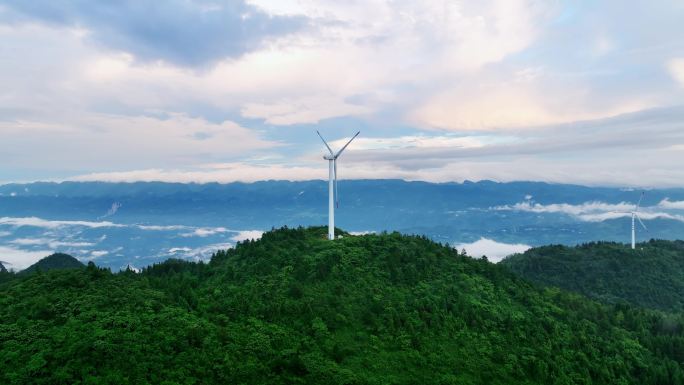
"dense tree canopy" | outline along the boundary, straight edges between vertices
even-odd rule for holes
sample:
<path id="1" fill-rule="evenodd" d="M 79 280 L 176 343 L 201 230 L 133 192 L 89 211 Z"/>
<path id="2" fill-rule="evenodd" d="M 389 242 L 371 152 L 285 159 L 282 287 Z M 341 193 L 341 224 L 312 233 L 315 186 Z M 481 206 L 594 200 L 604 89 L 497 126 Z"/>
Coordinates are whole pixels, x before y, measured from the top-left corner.
<path id="1" fill-rule="evenodd" d="M 512 271 L 528 280 L 545 285 L 558 287 L 577 292 L 606 303 L 616 303 L 625 302 L 644 307 L 672 311 L 684 311 L 684 241 L 675 241 L 652 240 L 638 245 L 637 249 L 633 250 L 626 245 L 609 242 L 590 243 L 574 247 L 560 246 L 547 246 L 531 249 L 524 253 L 509 257 L 501 262 Z"/>
<path id="2" fill-rule="evenodd" d="M 389 234 L 350 236 L 332 242 L 325 240 L 325 228 L 278 229 L 264 234 L 261 240 L 241 242 L 236 248 L 216 253 L 209 264 L 172 260 L 147 268 L 141 273 L 126 271 L 115 274 L 90 264 L 84 269 L 41 271 L 0 284 L 0 384 L 238 384 L 637 384 L 684 384 L 684 318 L 625 305 L 607 306 L 558 289 L 537 287 L 510 273 L 505 267 L 470 258 L 425 238 Z"/>

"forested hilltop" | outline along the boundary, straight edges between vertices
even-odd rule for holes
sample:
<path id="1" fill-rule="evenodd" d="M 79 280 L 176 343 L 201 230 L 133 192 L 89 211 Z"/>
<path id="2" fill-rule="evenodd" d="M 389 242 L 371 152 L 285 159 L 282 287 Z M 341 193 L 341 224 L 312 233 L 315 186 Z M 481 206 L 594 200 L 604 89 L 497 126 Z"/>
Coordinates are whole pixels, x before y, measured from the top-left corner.
<path id="1" fill-rule="evenodd" d="M 531 281 L 545 285 L 558 287 L 577 292 L 607 303 L 627 302 L 639 306 L 670 311 L 684 311 L 684 241 L 652 240 L 638 245 L 637 249 L 633 250 L 627 245 L 609 242 L 590 243 L 574 247 L 556 245 L 530 249 L 524 253 L 508 257 L 501 263 L 517 274 Z"/>
<path id="2" fill-rule="evenodd" d="M 43 272 L 51 270 L 81 268 L 85 267 L 82 263 L 72 256 L 62 253 L 55 253 L 44 258 L 20 272 L 20 274 L 29 274 L 34 273 L 39 270 Z"/>
<path id="3" fill-rule="evenodd" d="M 509 272 L 505 267 L 469 257 L 422 237 L 403 236 L 397 233 L 346 237 L 332 242 L 325 240 L 325 228 L 278 229 L 264 234 L 260 240 L 241 242 L 236 248 L 217 253 L 208 264 L 170 260 L 137 273 L 126 271 L 115 274 L 91 264 L 81 269 L 41 271 L 0 283 L 0 384 L 294 384 L 684 384 L 684 318 L 625 305 L 607 306 L 555 288 L 539 288 Z"/>

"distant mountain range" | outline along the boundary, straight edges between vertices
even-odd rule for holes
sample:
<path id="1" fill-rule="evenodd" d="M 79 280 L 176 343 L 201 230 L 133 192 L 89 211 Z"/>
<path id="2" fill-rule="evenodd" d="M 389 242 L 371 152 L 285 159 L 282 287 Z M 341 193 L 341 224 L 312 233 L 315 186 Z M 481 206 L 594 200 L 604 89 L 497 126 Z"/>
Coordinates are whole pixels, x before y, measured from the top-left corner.
<path id="1" fill-rule="evenodd" d="M 186 259 L 206 259 L 214 250 L 231 246 L 241 239 L 258 237 L 261 232 L 275 227 L 321 225 L 327 223 L 327 183 L 323 181 L 265 181 L 256 183 L 206 184 L 77 182 L 13 184 L 0 186 L 0 259 L 11 263 L 8 268 L 20 269 L 53 252 L 63 252 L 113 268 L 140 267 L 171 257 Z M 530 182 L 498 183 L 489 181 L 441 184 L 395 180 L 342 180 L 339 186 L 340 206 L 336 214 L 336 225 L 350 232 L 398 231 L 404 233 L 426 235 L 432 239 L 466 249 L 471 254 L 486 254 L 492 261 L 525 247 L 549 244 L 574 244 L 600 240 L 629 242 L 630 223 L 629 214 L 641 191 L 615 188 L 603 188 Z M 684 189 L 648 190 L 643 203 L 642 216 L 650 231 L 638 231 L 638 240 L 683 238 L 684 230 Z"/>

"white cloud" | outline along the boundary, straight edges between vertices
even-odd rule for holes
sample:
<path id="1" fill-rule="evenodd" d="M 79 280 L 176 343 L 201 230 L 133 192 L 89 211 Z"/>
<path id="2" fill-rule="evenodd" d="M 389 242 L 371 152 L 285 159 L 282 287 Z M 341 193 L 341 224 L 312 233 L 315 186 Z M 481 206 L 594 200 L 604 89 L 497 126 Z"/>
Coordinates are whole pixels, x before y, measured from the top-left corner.
<path id="1" fill-rule="evenodd" d="M 342 179 L 403 179 L 411 181 L 447 182 L 477 181 L 485 179 L 506 182 L 520 180 L 560 183 L 572 183 L 592 186 L 681 187 L 684 176 L 684 168 L 672 168 L 672 159 L 678 159 L 682 156 L 664 150 L 658 154 L 647 151 L 603 151 L 602 156 L 610 152 L 613 156 L 595 157 L 591 155 L 582 156 L 571 147 L 564 152 L 577 158 L 570 163 L 563 157 L 548 157 L 543 154 L 527 154 L 528 151 L 551 151 L 552 143 L 524 144 L 531 150 L 520 148 L 522 154 L 510 153 L 517 152 L 516 146 L 452 147 L 435 148 L 421 147 L 413 150 L 409 147 L 387 149 L 359 150 L 351 145 L 339 163 L 339 174 Z M 63 179 L 75 181 L 99 181 L 118 182 L 145 181 L 210 183 L 251 182 L 262 180 L 317 180 L 327 179 L 327 164 L 321 159 L 322 149 L 317 145 L 315 151 L 299 159 L 291 159 L 292 164 L 245 162 L 230 162 L 204 165 L 196 168 L 182 169 L 133 169 L 129 171 L 103 172 L 80 175 Z M 578 142 L 579 147 L 586 146 Z"/>
<path id="2" fill-rule="evenodd" d="M 635 204 L 624 202 L 612 204 L 601 202 L 587 202 L 576 205 L 564 203 L 552 204 L 545 205 L 526 201 L 511 205 L 493 207 L 492 210 L 505 211 L 518 211 L 538 213 L 557 213 L 570 215 L 580 220 L 588 222 L 599 222 L 614 219 L 631 217 L 631 213 L 635 208 Z M 684 222 L 684 215 L 673 214 L 655 210 L 664 207 L 660 205 L 649 207 L 641 207 L 638 215 L 642 220 L 665 219 L 675 220 Z"/>
<path id="3" fill-rule="evenodd" d="M 659 202 L 658 207 L 665 209 L 673 209 L 684 210 L 684 201 L 671 201 L 667 198 L 666 198 Z"/>
<path id="4" fill-rule="evenodd" d="M 213 228 L 197 228 L 192 232 L 180 234 L 181 237 L 206 237 L 211 235 L 215 235 L 221 233 L 229 232 L 229 230 L 223 227 L 217 227 Z"/>
<path id="5" fill-rule="evenodd" d="M 19 238 L 9 241 L 8 243 L 16 245 L 26 246 L 41 245 L 45 245 L 54 250 L 61 248 L 68 247 L 84 247 L 93 246 L 95 243 L 80 241 L 81 242 L 66 241 L 62 241 L 54 239 L 40 238 Z"/>
<path id="6" fill-rule="evenodd" d="M 683 99 L 683 89 L 662 73 L 667 71 L 681 83 L 683 78 L 682 59 L 674 48 L 681 39 L 681 8 L 670 4 L 634 5 L 628 9 L 639 18 L 614 18 L 615 1 L 595 6 L 526 0 L 444 1 L 423 2 L 372 0 L 362 2 L 253 0 L 254 4 L 272 14 L 310 17 L 310 28 L 272 39 L 240 57 L 216 58 L 213 65 L 198 69 L 176 66 L 167 61 L 138 61 L 136 54 L 94 43 L 83 28 L 42 24 L 36 20 L 0 25 L 0 67 L 0 165 L 4 181 L 64 178 L 74 174 L 85 180 L 98 179 L 194 181 L 252 181 L 258 175 L 273 179 L 317 179 L 321 170 L 297 157 L 304 151 L 299 123 L 313 123 L 336 117 L 354 117 L 370 140 L 357 142 L 359 151 L 403 146 L 402 141 L 413 136 L 417 149 L 451 148 L 454 156 L 438 159 L 376 160 L 351 166 L 359 152 L 347 154 L 344 173 L 351 177 L 388 177 L 435 181 L 494 179 L 504 181 L 525 179 L 588 184 L 681 186 L 684 171 L 672 165 L 683 162 L 682 135 L 670 129 L 663 132 L 655 121 L 641 121 L 637 127 L 616 127 L 616 121 L 601 121 L 588 131 L 580 121 L 615 115 L 654 106 L 667 106 Z M 472 136 L 460 141 L 442 134 L 427 140 L 415 132 L 431 129 L 448 130 Z M 498 148 L 471 135 L 473 130 L 486 130 L 489 137 L 505 136 Z M 296 159 L 292 165 L 253 164 L 254 158 L 272 162 Z M 204 170 L 202 165 L 212 163 L 234 165 L 213 171 Z M 661 110 L 658 115 L 678 124 L 682 119 Z M 544 151 L 563 153 L 553 159 L 536 156 Z M 623 143 L 622 151 L 595 151 L 603 146 L 613 148 Z M 479 157 L 459 155 L 477 149 L 484 151 Z M 545 126 L 560 122 L 574 122 L 560 129 Z M 636 137 L 645 143 L 625 142 Z M 606 129 L 602 140 L 593 140 Z M 372 143 L 371 136 L 385 138 Z"/>
<path id="7" fill-rule="evenodd" d="M 374 234 L 377 232 L 373 231 L 351 231 L 350 234 L 356 236 L 361 236 L 370 234 Z"/>
<path id="8" fill-rule="evenodd" d="M 478 258 L 482 256 L 487 256 L 488 260 L 491 262 L 497 263 L 507 256 L 516 253 L 521 253 L 531 248 L 531 246 L 523 244 L 512 244 L 497 242 L 493 240 L 485 238 L 482 238 L 477 241 L 470 243 L 464 243 L 454 246 L 458 251 L 465 249 L 468 255 L 475 258 Z"/>
<path id="9" fill-rule="evenodd" d="M 219 250 L 224 250 L 232 248 L 234 245 L 230 243 L 216 243 L 195 248 L 183 247 L 177 247 L 169 248 L 167 252 L 174 255 L 172 256 L 175 258 L 187 259 L 197 261 L 206 261 L 210 259 L 212 254 Z"/>
<path id="10" fill-rule="evenodd" d="M 78 176 L 68 179 L 75 181 L 103 181 L 114 182 L 135 181 L 186 182 L 204 183 L 217 182 L 223 183 L 236 181 L 251 182 L 260 180 L 273 179 L 303 180 L 321 178 L 326 173 L 322 169 L 310 167 L 290 167 L 283 165 L 260 165 L 244 163 L 225 163 L 223 164 L 215 164 L 209 169 L 204 168 L 193 170 L 176 170 L 154 169 L 96 173 Z"/>
<path id="11" fill-rule="evenodd" d="M 667 67 L 674 79 L 677 80 L 684 88 L 684 58 L 677 58 L 668 60 Z"/>
<path id="12" fill-rule="evenodd" d="M 131 117 L 99 114 L 79 114 L 78 117 L 67 117 L 62 119 L 58 116 L 51 118 L 52 122 L 28 121 L 0 121 L 0 148 L 9 152 L 20 146 L 31 146 L 35 151 L 14 154 L 14 162 L 26 166 L 36 166 L 51 162 L 49 155 L 59 151 L 61 167 L 78 169 L 86 159 L 91 167 L 108 167 L 115 163 L 119 167 L 161 164 L 190 165 L 204 158 L 222 159 L 228 154 L 234 157 L 254 151 L 263 150 L 273 147 L 277 144 L 259 139 L 259 134 L 229 121 L 215 123 L 181 114 L 171 114 L 161 118 L 142 116 Z"/>
<path id="13" fill-rule="evenodd" d="M 189 229 L 190 227 L 182 225 L 136 225 L 136 227 L 142 230 L 159 231 L 171 231 Z"/>
<path id="14" fill-rule="evenodd" d="M 519 71 L 512 75 L 506 70 L 502 72 L 492 70 L 482 72 L 477 78 L 462 80 L 458 87 L 452 87 L 433 93 L 426 98 L 407 115 L 410 122 L 423 127 L 461 131 L 465 130 L 496 131 L 519 129 L 528 129 L 544 125 L 552 125 L 570 122 L 605 118 L 642 110 L 652 107 L 656 104 L 645 95 L 614 97 L 599 101 L 588 99 L 588 95 L 595 93 L 591 86 L 576 80 L 570 81 L 535 68 L 531 76 L 529 69 Z M 557 95 L 553 98 L 548 98 L 549 94 Z"/>
<path id="15" fill-rule="evenodd" d="M 370 108 L 366 106 L 349 104 L 340 99 L 330 98 L 311 97 L 299 99 L 274 102 L 269 104 L 251 103 L 243 105 L 241 112 L 243 116 L 250 118 L 264 118 L 266 123 L 278 125 L 288 125 L 302 123 L 317 123 L 321 120 L 339 116 L 359 116 L 370 112 Z"/>
<path id="16" fill-rule="evenodd" d="M 515 141 L 515 137 L 495 136 L 455 136 L 437 135 L 433 136 L 423 135 L 408 135 L 410 136 L 388 137 L 368 137 L 360 136 L 356 138 L 350 151 L 385 149 L 418 148 L 450 148 L 454 149 L 473 148 L 480 148 L 490 145 Z M 328 142 L 333 149 L 338 149 L 346 144 L 349 138 L 343 138 Z"/>
<path id="17" fill-rule="evenodd" d="M 17 218 L 13 217 L 0 217 L 0 225 L 7 225 L 19 227 L 24 226 L 38 227 L 43 228 L 54 229 L 67 226 L 80 226 L 92 228 L 113 227 L 125 227 L 125 225 L 117 224 L 111 222 L 105 221 L 100 222 L 82 221 L 49 220 L 34 217 L 21 217 Z"/>
<path id="18" fill-rule="evenodd" d="M 4 266 L 9 270 L 19 271 L 28 267 L 43 258 L 53 253 L 51 250 L 34 250 L 28 251 L 6 246 L 0 246 L 0 255 Z"/>
<path id="19" fill-rule="evenodd" d="M 186 247 L 174 247 L 174 248 L 167 249 L 169 253 L 174 254 L 180 252 L 187 252 L 193 249 Z"/>
<path id="20" fill-rule="evenodd" d="M 257 230 L 246 230 L 242 231 L 238 231 L 238 232 L 235 236 L 231 237 L 231 240 L 235 241 L 235 242 L 247 240 L 256 240 L 260 239 L 263 234 L 263 231 Z"/>
<path id="21" fill-rule="evenodd" d="M 27 226 L 51 229 L 56 229 L 71 226 L 81 226 L 91 228 L 122 227 L 132 227 L 149 231 L 190 231 L 180 234 L 181 237 L 206 237 L 218 234 L 227 233 L 237 233 L 229 239 L 236 241 L 248 239 L 259 239 L 264 231 L 256 230 L 246 230 L 242 231 L 231 230 L 224 227 L 195 227 L 183 225 L 141 225 L 135 224 L 131 225 L 114 223 L 106 221 L 100 222 L 78 221 L 50 220 L 34 217 L 25 217 L 21 218 L 7 217 L 2 217 L 0 220 L 0 225 L 6 225 L 19 227 L 23 226 Z M 17 238 L 8 242 L 12 244 L 25 246 L 46 245 L 53 249 L 65 247 L 86 247 L 95 245 L 96 243 L 80 241 L 68 241 L 46 238 Z M 103 241 L 106 237 L 104 234 L 98 241 Z"/>
<path id="22" fill-rule="evenodd" d="M 48 239 L 46 239 L 20 238 L 19 238 L 9 241 L 9 243 L 17 245 L 43 245 L 47 244 L 52 240 Z"/>
<path id="23" fill-rule="evenodd" d="M 50 62 L 62 72 L 61 82 L 52 81 L 49 90 L 42 87 L 47 72 L 40 66 L 14 69 L 32 77 L 32 89 L 19 93 L 23 104 L 27 104 L 38 91 L 48 91 L 52 104 L 67 102 L 75 108 L 84 108 L 83 99 L 117 103 L 140 110 L 180 111 L 191 102 L 226 109 L 240 108 L 246 116 L 263 118 L 274 124 L 308 123 L 335 116 L 362 115 L 375 111 L 386 101 L 397 101 L 398 88 L 431 85 L 460 73 L 473 71 L 528 47 L 538 34 L 539 19 L 549 19 L 551 13 L 540 4 L 525 0 L 491 0 L 483 3 L 428 2 L 422 3 L 375 1 L 362 4 L 323 2 L 311 3 L 293 10 L 313 18 L 314 26 L 305 33 L 274 40 L 270 45 L 236 59 L 225 60 L 204 71 L 190 71 L 161 62 L 143 64 L 135 62 L 131 54 L 92 47 L 82 34 L 42 26 L 5 28 L 6 37 L 22 47 L 26 45 L 66 47 L 70 55 L 53 55 L 43 58 L 40 50 L 31 51 L 19 50 L 18 59 L 29 59 L 33 63 Z M 363 94 L 366 100 L 363 104 L 350 103 L 347 99 Z M 277 14 L 272 4 L 258 4 Z M 52 110 L 59 111 L 48 104 L 42 104 Z"/>

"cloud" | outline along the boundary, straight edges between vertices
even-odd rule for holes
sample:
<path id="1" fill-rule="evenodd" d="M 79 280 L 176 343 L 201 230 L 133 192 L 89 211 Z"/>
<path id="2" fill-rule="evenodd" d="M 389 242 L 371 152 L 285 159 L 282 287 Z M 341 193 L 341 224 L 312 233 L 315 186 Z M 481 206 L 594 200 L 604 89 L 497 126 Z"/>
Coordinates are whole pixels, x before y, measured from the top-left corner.
<path id="1" fill-rule="evenodd" d="M 493 240 L 485 238 L 480 238 L 479 240 L 471 243 L 464 243 L 454 246 L 458 251 L 465 249 L 468 255 L 477 258 L 482 256 L 486 256 L 490 262 L 497 263 L 509 255 L 517 253 L 521 253 L 531 248 L 531 246 L 523 244 L 512 244 L 497 242 Z"/>
<path id="2" fill-rule="evenodd" d="M 428 181 L 497 180 L 534 180 L 595 185 L 681 186 L 684 170 L 675 166 L 684 160 L 683 109 L 672 104 L 684 99 L 684 87 L 672 78 L 681 79 L 681 6 L 672 1 L 626 7 L 614 0 L 593 4 L 512 0 L 489 0 L 478 2 L 369 0 L 365 2 L 260 0 L 224 2 L 174 0 L 163 7 L 150 1 L 97 5 L 81 1 L 67 3 L 40 1 L 33 3 L 13 1 L 3 5 L 0 23 L 0 85 L 0 173 L 4 181 L 84 179 L 198 181 L 256 180 L 254 175 L 278 179 L 320 179 L 318 146 L 312 126 L 337 133 L 361 129 L 362 136 L 344 158 L 344 177 L 386 177 Z M 227 165 L 219 169 L 206 169 L 207 164 Z"/>
<path id="3" fill-rule="evenodd" d="M 586 91 L 574 85 L 555 85 L 547 75 L 530 80 L 518 82 L 493 81 L 492 84 L 468 84 L 433 95 L 409 115 L 410 121 L 422 126 L 441 129 L 458 130 L 497 131 L 514 128 L 526 128 L 585 120 L 599 119 L 642 110 L 653 107 L 653 103 L 639 96 L 631 99 L 615 100 L 610 104 L 596 103 L 586 99 Z M 554 94 L 563 94 L 557 99 L 550 99 L 546 96 L 550 91 Z"/>
<path id="4" fill-rule="evenodd" d="M 351 116 L 356 116 L 365 114 L 371 112 L 370 108 L 366 106 L 350 104 L 344 101 L 333 98 L 323 99 L 319 97 L 310 97 L 284 101 L 280 101 L 268 104 L 250 103 L 243 105 L 241 113 L 244 117 L 253 118 L 264 118 L 266 123 L 278 125 L 288 125 L 306 123 L 317 123 L 321 120 L 342 115 Z"/>
<path id="5" fill-rule="evenodd" d="M 199 66 L 228 57 L 234 58 L 263 46 L 266 41 L 301 30 L 306 24 L 306 19 L 300 16 L 278 16 L 268 15 L 259 9 L 240 0 L 221 2 L 173 0 L 162 3 L 150 0 L 114 2 L 106 5 L 83 1 L 61 1 L 39 0 L 29 2 L 9 0 L 4 2 L 4 20 L 16 23 L 29 23 L 38 21 L 51 25 L 83 29 L 88 39 L 114 50 L 131 53 L 141 61 L 165 61 L 184 66 Z"/>
<path id="6" fill-rule="evenodd" d="M 351 231 L 350 234 L 356 236 L 361 236 L 370 234 L 374 234 L 377 232 L 373 231 Z"/>
<path id="7" fill-rule="evenodd" d="M 242 231 L 230 230 L 224 227 L 205 227 L 193 228 L 185 226 L 159 226 L 163 229 L 192 229 L 192 231 L 180 234 L 181 237 L 189 238 L 190 237 L 198 237 L 203 238 L 219 234 L 230 233 L 237 233 L 229 238 L 234 241 L 239 241 L 247 239 L 259 239 L 263 233 L 263 231 L 257 230 L 248 230 Z"/>
<path id="8" fill-rule="evenodd" d="M 684 87 L 684 58 L 675 58 L 668 61 L 667 66 L 673 78 L 676 80 Z"/>
<path id="9" fill-rule="evenodd" d="M 508 132 L 504 135 L 495 133 L 464 135 L 439 133 L 393 136 L 375 136 L 363 132 L 346 150 L 339 167 L 341 177 L 351 179 L 393 178 L 439 182 L 491 179 L 503 182 L 521 180 L 584 184 L 593 186 L 680 187 L 684 176 L 684 169 L 673 167 L 678 159 L 684 162 L 684 151 L 675 145 L 684 142 L 684 134 L 678 122 L 684 118 L 684 107 L 674 107 L 665 109 L 655 109 L 611 118 Z M 301 156 L 287 158 L 287 165 L 277 158 L 251 161 L 210 163 L 183 168 L 154 168 L 84 174 L 67 179 L 82 181 L 104 180 L 114 182 L 120 181 L 213 182 L 253 181 L 269 179 L 302 180 L 323 179 L 327 176 L 326 165 L 321 159 L 321 145 L 313 130 L 309 134 L 313 147 L 303 146 Z M 338 149 L 349 139 L 346 135 L 330 144 Z"/>
<path id="10" fill-rule="evenodd" d="M 237 233 L 230 238 L 234 241 L 248 239 L 258 239 L 263 232 L 258 230 L 248 230 L 244 231 L 232 230 L 222 227 L 195 227 L 183 225 L 151 225 L 129 224 L 121 224 L 105 221 L 98 222 L 80 221 L 48 220 L 36 217 L 24 217 L 20 218 L 8 217 L 0 217 L 0 225 L 5 225 L 18 227 L 27 226 L 49 229 L 56 229 L 71 226 L 79 226 L 91 228 L 103 228 L 112 227 L 121 228 L 125 227 L 134 228 L 147 231 L 189 231 L 178 234 L 182 237 L 200 237 L 202 238 L 214 235 L 226 233 Z M 48 245 L 53 249 L 64 247 L 84 247 L 93 246 L 95 243 L 78 241 L 64 241 L 47 238 L 20 238 L 9 241 L 9 243 L 23 246 Z M 98 242 L 106 239 L 106 235 L 103 235 Z"/>
<path id="11" fill-rule="evenodd" d="M 0 147 L 13 155 L 13 162 L 28 167 L 49 164 L 53 154 L 58 151 L 61 167 L 80 169 L 86 159 L 90 167 L 108 167 L 114 164 L 118 167 L 167 164 L 184 165 L 193 164 L 199 159 L 213 158 L 217 160 L 237 157 L 253 151 L 263 150 L 275 147 L 277 143 L 260 139 L 258 134 L 230 121 L 214 123 L 180 114 L 169 114 L 163 117 L 143 116 L 128 117 L 124 116 L 95 114 L 85 114 L 59 122 L 57 116 L 51 123 L 35 121 L 0 121 Z M 28 145 L 36 151 L 17 152 L 15 148 L 24 148 Z M 197 133 L 201 133 L 212 140 L 198 138 Z"/>
<path id="12" fill-rule="evenodd" d="M 290 167 L 283 165 L 263 165 L 243 163 L 226 163 L 212 166 L 215 168 L 200 168 L 192 170 L 180 170 L 152 169 L 96 173 L 76 176 L 68 179 L 75 181 L 103 181 L 114 182 L 135 181 L 188 182 L 201 183 L 220 182 L 224 183 L 236 181 L 249 182 L 271 179 L 307 180 L 320 178 L 327 173 L 320 168 L 306 167 Z"/>
<path id="13" fill-rule="evenodd" d="M 54 250 L 66 247 L 68 248 L 77 247 L 86 247 L 93 246 L 95 243 L 80 241 L 76 242 L 68 241 L 62 241 L 54 239 L 40 238 L 18 238 L 7 242 L 15 245 L 26 246 L 45 245 Z"/>
<path id="14" fill-rule="evenodd" d="M 658 207 L 665 209 L 669 209 L 684 210 L 684 201 L 671 201 L 667 198 L 666 198 L 659 202 Z"/>
<path id="15" fill-rule="evenodd" d="M 217 227 L 215 228 L 198 228 L 191 232 L 187 233 L 180 234 L 181 237 L 205 237 L 231 231 L 222 227 Z"/>
<path id="16" fill-rule="evenodd" d="M 239 231 L 235 236 L 231 237 L 231 240 L 235 241 L 235 242 L 247 240 L 256 240 L 260 239 L 263 234 L 263 231 L 257 230 L 245 230 L 243 231 Z"/>
<path id="17" fill-rule="evenodd" d="M 54 229 L 67 226 L 80 226 L 92 228 L 115 227 L 126 227 L 126 225 L 118 224 L 106 221 L 97 222 L 85 221 L 48 220 L 35 217 L 21 217 L 17 218 L 13 217 L 0 217 L 0 225 L 8 225 L 17 227 L 26 226 Z"/>
<path id="18" fill-rule="evenodd" d="M 624 202 L 613 204 L 601 202 L 587 202 L 576 205 L 564 203 L 552 204 L 545 205 L 528 201 L 524 201 L 513 205 L 508 205 L 493 207 L 492 210 L 503 211 L 517 211 L 550 214 L 564 214 L 572 216 L 582 221 L 591 222 L 600 222 L 608 220 L 631 217 L 631 212 L 635 210 L 635 204 Z M 662 206 L 662 201 L 660 205 L 648 207 L 641 207 L 638 215 L 643 220 L 664 219 L 675 220 L 684 222 L 684 215 L 674 214 L 655 210 L 659 208 L 673 208 Z"/>
<path id="19" fill-rule="evenodd" d="M 174 247 L 167 250 L 167 254 L 172 254 L 174 258 L 179 258 L 200 261 L 208 261 L 215 252 L 219 250 L 224 250 L 232 248 L 234 245 L 230 243 L 216 243 L 195 248 L 183 247 Z"/>
<path id="20" fill-rule="evenodd" d="M 176 247 L 168 249 L 168 252 L 173 254 L 175 253 L 182 252 L 186 252 L 192 250 L 191 248 L 185 247 Z"/>
<path id="21" fill-rule="evenodd" d="M 136 227 L 142 230 L 159 231 L 171 231 L 189 229 L 190 227 L 183 225 L 136 225 Z"/>
<path id="22" fill-rule="evenodd" d="M 356 138 L 353 143 L 353 151 L 368 150 L 403 149 L 407 148 L 432 149 L 438 148 L 447 149 L 480 148 L 489 145 L 506 142 L 508 140 L 515 140 L 507 137 L 480 135 L 482 136 L 440 135 L 405 135 L 407 136 L 387 137 L 367 137 L 361 136 Z M 342 138 L 328 143 L 334 148 L 340 148 L 346 144 L 349 138 Z"/>
<path id="23" fill-rule="evenodd" d="M 19 271 L 28 267 L 43 258 L 53 253 L 51 250 L 33 250 L 29 251 L 0 245 L 0 254 L 3 260 L 3 265 L 9 270 Z"/>

